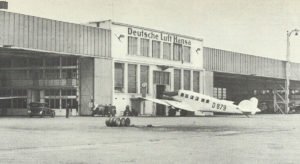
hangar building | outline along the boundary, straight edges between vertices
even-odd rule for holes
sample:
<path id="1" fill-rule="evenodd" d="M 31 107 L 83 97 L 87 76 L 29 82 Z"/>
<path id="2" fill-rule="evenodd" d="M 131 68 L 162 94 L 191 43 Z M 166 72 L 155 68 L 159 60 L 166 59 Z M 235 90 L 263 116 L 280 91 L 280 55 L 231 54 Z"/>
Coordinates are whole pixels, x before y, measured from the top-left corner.
<path id="1" fill-rule="evenodd" d="M 26 115 L 28 102 L 47 102 L 51 108 L 55 109 L 57 114 L 64 114 L 67 102 L 71 104 L 73 109 L 77 109 L 80 115 L 90 115 L 91 111 L 88 104 L 92 101 L 98 104 L 110 104 L 115 105 L 119 113 L 125 110 L 126 105 L 130 105 L 141 115 L 167 115 L 165 107 L 149 102 L 142 104 L 134 99 L 141 96 L 143 88 L 146 88 L 147 97 L 160 98 L 163 91 L 172 91 L 180 89 L 191 90 L 220 98 L 238 101 L 242 98 L 247 98 L 253 95 L 262 96 L 266 102 L 271 101 L 262 93 L 269 93 L 279 90 L 284 83 L 285 62 L 281 61 L 204 47 L 203 46 L 203 39 L 142 27 L 109 21 L 92 22 L 84 25 L 64 22 L 3 11 L 0 12 L 0 97 L 19 97 L 14 99 L 0 100 L 0 113 L 7 115 Z M 299 77 L 296 73 L 300 66 L 292 63 L 292 83 L 291 88 L 295 100 L 297 100 Z"/>

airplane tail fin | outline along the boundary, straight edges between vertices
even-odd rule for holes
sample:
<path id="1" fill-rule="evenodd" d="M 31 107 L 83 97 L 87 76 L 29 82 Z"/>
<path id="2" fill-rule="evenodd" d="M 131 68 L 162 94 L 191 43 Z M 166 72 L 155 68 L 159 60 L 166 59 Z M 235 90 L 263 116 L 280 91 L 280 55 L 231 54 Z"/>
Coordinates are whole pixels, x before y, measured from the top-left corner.
<path id="1" fill-rule="evenodd" d="M 256 113 L 261 111 L 261 110 L 257 108 L 258 104 L 258 99 L 254 97 L 253 97 L 249 100 L 244 100 L 240 102 L 238 106 L 239 106 L 239 108 L 242 112 L 246 114 L 248 113 L 254 115 Z"/>

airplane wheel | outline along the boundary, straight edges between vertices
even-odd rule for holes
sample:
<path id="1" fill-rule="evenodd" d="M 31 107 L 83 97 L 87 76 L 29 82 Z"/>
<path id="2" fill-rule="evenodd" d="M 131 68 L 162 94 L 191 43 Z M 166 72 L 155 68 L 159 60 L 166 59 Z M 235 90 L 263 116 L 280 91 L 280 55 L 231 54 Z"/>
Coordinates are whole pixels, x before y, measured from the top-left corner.
<path id="1" fill-rule="evenodd" d="M 126 118 L 125 121 L 125 125 L 126 127 L 130 126 L 130 118 Z"/>
<path id="2" fill-rule="evenodd" d="M 111 126 L 110 121 L 111 118 L 107 118 L 109 119 L 106 119 L 105 123 L 107 127 L 110 127 Z"/>
<path id="3" fill-rule="evenodd" d="M 110 119 L 110 126 L 113 127 L 115 126 L 115 119 L 116 118 L 112 117 Z"/>
<path id="4" fill-rule="evenodd" d="M 115 121 L 115 126 L 119 127 L 120 125 L 120 118 L 115 118 L 114 123 Z"/>
<path id="5" fill-rule="evenodd" d="M 121 118 L 120 123 L 121 128 L 122 127 L 125 126 L 125 118 Z"/>

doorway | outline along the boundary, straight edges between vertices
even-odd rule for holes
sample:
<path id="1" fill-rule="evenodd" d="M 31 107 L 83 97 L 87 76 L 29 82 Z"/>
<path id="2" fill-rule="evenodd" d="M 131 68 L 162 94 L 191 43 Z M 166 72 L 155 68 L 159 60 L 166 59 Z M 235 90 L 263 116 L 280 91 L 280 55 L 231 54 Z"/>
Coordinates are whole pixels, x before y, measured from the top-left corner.
<path id="1" fill-rule="evenodd" d="M 163 105 L 156 103 L 156 115 L 159 116 L 166 116 L 166 109 L 165 105 Z M 156 97 L 157 99 L 161 99 L 163 98 L 163 94 L 166 88 L 166 86 L 164 85 L 156 85 Z"/>

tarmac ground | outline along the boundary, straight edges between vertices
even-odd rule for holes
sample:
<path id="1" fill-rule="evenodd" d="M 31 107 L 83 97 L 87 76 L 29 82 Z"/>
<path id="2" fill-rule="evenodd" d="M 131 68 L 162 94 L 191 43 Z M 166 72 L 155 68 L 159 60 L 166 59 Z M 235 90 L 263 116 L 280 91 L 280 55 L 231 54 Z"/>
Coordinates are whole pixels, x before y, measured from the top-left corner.
<path id="1" fill-rule="evenodd" d="M 63 117 L 49 118 L 5 117 L 0 117 L 0 163 L 28 163 L 32 164 L 37 163 L 59 163 L 63 164 L 68 163 L 146 163 L 228 163 L 232 164 L 239 163 L 299 163 L 300 159 L 300 124 L 300 115 L 296 114 L 292 115 L 268 115 L 262 114 L 248 117 L 235 115 L 227 116 L 203 117 L 131 117 L 131 124 L 136 125 L 131 127 L 106 127 L 105 122 L 106 118 L 100 117 L 72 117 L 68 119 Z"/>

